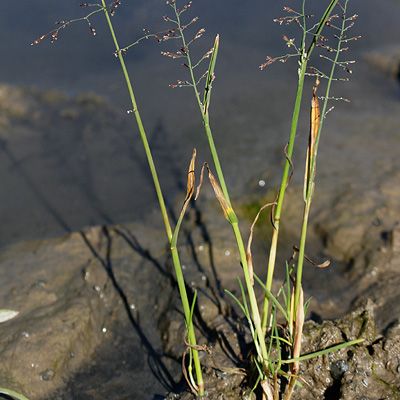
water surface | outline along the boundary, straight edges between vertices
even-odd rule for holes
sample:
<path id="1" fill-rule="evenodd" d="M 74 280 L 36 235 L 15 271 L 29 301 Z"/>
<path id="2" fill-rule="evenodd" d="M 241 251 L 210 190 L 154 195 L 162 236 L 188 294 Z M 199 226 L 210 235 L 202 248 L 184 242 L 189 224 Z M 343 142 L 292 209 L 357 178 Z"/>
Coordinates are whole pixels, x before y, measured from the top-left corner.
<path id="1" fill-rule="evenodd" d="M 58 117 L 56 106 L 48 111 L 29 139 L 22 140 L 19 128 L 14 133 L 3 132 L 3 150 L 0 156 L 2 185 L 5 195 L 0 207 L 0 215 L 3 221 L 0 240 L 3 244 L 26 238 L 49 236 L 91 224 L 119 222 L 139 218 L 156 205 L 135 125 L 126 112 L 130 107 L 118 64 L 113 54 L 113 47 L 102 16 L 92 19 L 98 35 L 92 37 L 85 23 L 76 24 L 61 32 L 59 41 L 51 46 L 47 41 L 38 46 L 29 46 L 32 40 L 51 29 L 55 21 L 84 15 L 86 10 L 79 8 L 79 1 L 59 2 L 48 0 L 22 0 L 0 3 L 0 50 L 3 55 L 0 65 L 1 82 L 15 85 L 58 90 L 70 96 L 91 92 L 105 97 L 115 109 L 115 115 L 122 120 L 117 128 L 120 138 L 111 137 L 106 128 L 115 117 L 110 116 L 108 122 L 95 116 L 98 134 L 86 139 L 84 133 L 90 123 L 90 113 L 66 125 Z M 212 121 L 229 183 L 235 196 L 255 188 L 259 179 L 267 180 L 269 186 L 279 178 L 279 165 L 288 131 L 296 81 L 296 63 L 272 66 L 268 71 L 260 72 L 257 67 L 269 55 L 278 55 L 286 51 L 282 35 L 295 33 L 293 28 L 280 27 L 271 20 L 283 14 L 282 6 L 299 7 L 300 1 L 234 1 L 196 0 L 190 15 L 200 15 L 199 28 L 205 25 L 207 32 L 199 47 L 208 48 L 217 32 L 222 36 L 213 101 Z M 171 201 L 180 191 L 179 183 L 184 177 L 184 168 L 194 146 L 199 148 L 200 160 L 210 160 L 191 90 L 184 89 L 172 90 L 167 84 L 185 77 L 185 69 L 175 62 L 159 55 L 165 47 L 149 40 L 127 53 L 127 62 L 133 77 L 139 103 L 155 154 L 163 185 Z M 376 2 L 355 0 L 350 2 L 351 11 L 361 15 L 353 34 L 362 34 L 363 39 L 354 43 L 350 57 L 362 60 L 355 68 L 351 84 L 336 86 L 335 95 L 352 98 L 352 104 L 339 104 L 327 127 L 327 136 L 334 133 L 337 140 L 341 141 L 344 124 L 354 133 L 361 120 L 375 112 L 383 117 L 387 109 L 397 105 L 398 93 L 395 83 L 371 69 L 361 58 L 365 52 L 397 43 L 399 35 L 397 18 L 400 7 L 395 1 L 382 0 L 377 13 Z M 166 27 L 161 17 L 169 11 L 163 0 L 123 1 L 114 20 L 122 44 L 128 44 L 139 37 L 144 26 L 156 31 Z M 327 1 L 309 0 L 310 13 L 319 13 Z M 369 161 L 370 146 L 359 150 L 358 157 L 361 164 Z M 328 168 L 348 169 L 349 165 L 335 162 L 331 160 Z M 307 112 L 302 121 L 302 131 L 307 132 Z M 334 177 L 339 174 L 327 168 L 326 173 Z M 26 120 L 25 126 L 29 131 L 30 123 Z"/>

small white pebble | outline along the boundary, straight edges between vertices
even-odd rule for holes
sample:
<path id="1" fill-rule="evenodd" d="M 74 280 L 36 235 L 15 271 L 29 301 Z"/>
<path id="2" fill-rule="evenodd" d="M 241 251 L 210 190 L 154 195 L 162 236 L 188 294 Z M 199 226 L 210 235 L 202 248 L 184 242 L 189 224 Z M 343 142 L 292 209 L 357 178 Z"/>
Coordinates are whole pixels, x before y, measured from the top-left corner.
<path id="1" fill-rule="evenodd" d="M 203 245 L 199 245 L 198 248 L 199 251 L 203 251 L 204 250 L 204 246 Z"/>
<path id="2" fill-rule="evenodd" d="M 29 332 L 24 331 L 24 332 L 21 333 L 21 335 L 25 338 L 29 338 L 30 336 Z"/>
<path id="3" fill-rule="evenodd" d="M 136 308 L 135 304 L 130 304 L 130 308 L 131 310 L 135 310 Z"/>
<path id="4" fill-rule="evenodd" d="M 186 270 L 186 265 L 183 265 L 182 263 L 182 270 Z"/>
<path id="5" fill-rule="evenodd" d="M 231 253 L 230 250 L 226 249 L 228 250 L 225 250 L 224 254 L 226 255 L 224 256 L 230 256 Z"/>
<path id="6" fill-rule="evenodd" d="M 105 327 L 103 327 L 102 330 L 103 333 L 107 333 L 107 328 Z"/>
<path id="7" fill-rule="evenodd" d="M 265 187 L 266 183 L 265 180 L 260 179 L 258 183 L 259 187 Z"/>
<path id="8" fill-rule="evenodd" d="M 202 281 L 206 281 L 207 279 L 208 278 L 204 275 L 201 276 Z"/>

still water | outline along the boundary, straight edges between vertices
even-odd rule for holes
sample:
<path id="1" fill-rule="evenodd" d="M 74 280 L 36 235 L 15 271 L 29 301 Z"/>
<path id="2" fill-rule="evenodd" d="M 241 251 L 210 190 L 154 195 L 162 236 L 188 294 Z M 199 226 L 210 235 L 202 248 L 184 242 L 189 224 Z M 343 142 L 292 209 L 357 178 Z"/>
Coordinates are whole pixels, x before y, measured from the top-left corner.
<path id="1" fill-rule="evenodd" d="M 53 106 L 51 100 L 46 100 L 46 105 L 32 121 L 29 110 L 40 108 L 40 104 L 28 107 L 28 114 L 10 127 L 1 128 L 0 174 L 3 194 L 0 209 L 1 230 L 0 241 L 3 245 L 23 239 L 46 237 L 92 224 L 111 223 L 139 219 L 152 210 L 156 204 L 132 117 L 126 114 L 129 102 L 102 14 L 92 20 L 98 34 L 91 37 L 86 23 L 78 23 L 61 32 L 59 40 L 53 46 L 47 41 L 38 46 L 29 46 L 35 38 L 52 29 L 55 21 L 83 16 L 86 10 L 79 8 L 80 1 L 16 0 L 0 2 L 0 83 L 46 90 L 56 90 L 72 97 L 88 92 L 104 97 L 110 105 L 85 109 L 81 115 L 69 96 Z M 295 35 L 296 30 L 274 24 L 272 19 L 283 14 L 283 6 L 300 7 L 300 1 L 262 0 L 242 1 L 196 0 L 189 15 L 201 17 L 197 28 L 205 26 L 208 31 L 198 46 L 209 49 L 216 32 L 222 36 L 213 96 L 212 122 L 228 180 L 235 198 L 245 192 L 259 190 L 257 183 L 262 178 L 270 188 L 279 176 L 279 165 L 288 130 L 296 80 L 296 63 L 274 65 L 262 73 L 257 69 L 267 55 L 279 55 L 286 51 L 282 34 Z M 168 84 L 184 77 L 186 72 L 177 62 L 159 55 L 166 45 L 147 41 L 128 52 L 126 59 L 133 76 L 139 104 L 153 146 L 163 185 L 171 202 L 181 193 L 180 183 L 193 145 L 199 148 L 200 160 L 210 160 L 191 92 L 187 89 L 169 89 Z M 335 134 L 334 148 L 341 147 L 340 140 L 351 134 L 361 134 L 360 122 L 373 112 L 384 117 L 388 109 L 396 109 L 398 98 L 396 83 L 373 70 L 363 59 L 370 50 L 378 50 L 398 44 L 400 4 L 393 0 L 352 0 L 350 4 L 351 13 L 360 14 L 353 34 L 363 36 L 362 40 L 354 42 L 349 57 L 360 61 L 355 67 L 351 83 L 339 86 L 335 95 L 352 98 L 351 104 L 339 104 L 327 127 L 327 134 Z M 170 11 L 163 0 L 123 1 L 114 19 L 121 44 L 126 45 L 140 37 L 143 27 L 156 31 L 166 29 L 162 17 Z M 333 179 L 347 178 L 349 167 L 349 154 L 334 153 L 327 139 L 327 155 L 332 153 L 321 173 Z M 358 146 L 358 165 L 360 176 L 379 155 L 368 147 Z M 318 13 L 329 2 L 318 0 L 309 0 L 310 13 Z M 15 101 L 37 102 L 39 94 L 21 95 Z M 300 127 L 307 132 L 307 111 Z M 393 127 L 387 126 L 387 135 Z"/>

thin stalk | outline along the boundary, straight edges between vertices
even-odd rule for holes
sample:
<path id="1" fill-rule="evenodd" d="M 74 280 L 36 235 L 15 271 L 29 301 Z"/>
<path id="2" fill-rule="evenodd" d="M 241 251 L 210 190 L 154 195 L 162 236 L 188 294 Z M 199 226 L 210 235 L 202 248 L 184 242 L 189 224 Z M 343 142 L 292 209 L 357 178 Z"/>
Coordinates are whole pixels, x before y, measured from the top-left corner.
<path id="1" fill-rule="evenodd" d="M 305 180 L 305 196 L 306 194 L 300 241 L 299 250 L 299 256 L 298 260 L 296 278 L 295 299 L 294 310 L 297 310 L 300 294 L 304 259 L 309 213 L 314 192 L 315 177 L 316 171 L 317 157 L 320 135 L 324 124 L 329 98 L 331 88 L 337 64 L 341 51 L 342 37 L 346 24 L 346 18 L 344 17 L 342 19 L 341 33 L 329 76 L 325 93 L 318 131 L 316 138 L 314 154 L 310 154 L 311 159 L 310 176 L 308 182 Z M 344 6 L 343 13 L 345 15 L 346 14 L 348 1 L 346 1 Z"/>
<path id="2" fill-rule="evenodd" d="M 295 286 L 294 315 L 296 315 L 297 309 L 299 303 L 300 293 L 302 285 L 302 279 L 304 260 L 306 239 L 307 235 L 308 224 L 310 208 L 311 204 L 311 197 L 306 201 L 304 209 L 302 225 L 299 249 L 296 278 Z"/>
<path id="3" fill-rule="evenodd" d="M 173 6 L 177 20 L 177 25 L 182 42 L 182 46 L 185 50 L 188 68 L 192 85 L 197 103 L 199 108 L 213 161 L 217 175 L 224 197 L 231 209 L 230 213 L 233 218 L 227 218 L 232 227 L 239 251 L 240 259 L 244 274 L 246 287 L 249 299 L 253 322 L 260 351 L 261 361 L 265 370 L 267 369 L 268 354 L 265 342 L 265 335 L 262 329 L 260 314 L 255 293 L 251 280 L 242 235 L 238 223 L 237 217 L 232 208 L 229 194 L 222 169 L 209 121 L 208 107 L 205 107 L 201 100 L 194 72 L 193 64 L 191 58 L 189 49 L 183 31 L 179 13 L 177 12 L 176 3 Z"/>
<path id="4" fill-rule="evenodd" d="M 201 100 L 197 82 L 194 73 L 193 63 L 190 55 L 190 51 L 187 44 L 182 27 L 180 16 L 177 10 L 176 3 L 173 6 L 177 20 L 177 25 L 182 42 L 182 46 L 186 52 L 186 56 L 189 73 L 197 104 L 199 108 L 209 146 L 215 169 L 219 182 L 225 198 L 230 205 L 231 203 L 229 193 L 227 187 L 218 154 L 215 144 L 209 121 L 208 108 L 206 111 Z"/>
<path id="5" fill-rule="evenodd" d="M 111 19 L 106 6 L 105 0 L 101 0 L 104 12 L 108 25 L 116 50 L 117 55 L 121 66 L 128 90 L 133 109 L 140 135 L 144 148 L 151 173 L 159 204 L 168 240 L 171 245 L 171 251 L 173 263 L 183 308 L 188 332 L 188 338 L 193 356 L 193 361 L 195 366 L 198 389 L 198 395 L 204 396 L 204 385 L 199 357 L 198 353 L 194 328 L 191 317 L 190 307 L 184 279 L 178 252 L 176 247 L 172 242 L 172 231 L 161 187 L 159 181 L 158 176 L 147 137 L 138 108 L 132 84 L 115 32 Z"/>
<path id="6" fill-rule="evenodd" d="M 171 246 L 171 250 L 172 258 L 178 285 L 178 287 L 182 303 L 188 334 L 188 341 L 191 346 L 190 351 L 193 356 L 193 362 L 195 367 L 196 377 L 198 388 L 198 392 L 199 396 L 204 396 L 204 384 L 199 356 L 198 351 L 196 348 L 197 344 L 196 339 L 195 332 L 191 316 L 191 311 L 185 284 L 178 251 L 176 247 Z"/>
<path id="7" fill-rule="evenodd" d="M 274 222 L 270 249 L 267 274 L 266 287 L 267 291 L 271 291 L 276 260 L 281 214 L 291 166 L 291 160 L 293 153 L 294 146 L 302 100 L 305 74 L 307 66 L 307 61 L 304 59 L 300 70 L 296 98 L 293 112 L 289 142 L 287 148 L 287 159 L 284 166 L 280 188 L 274 215 Z M 264 298 L 262 326 L 264 333 L 266 331 L 268 319 L 269 300 L 266 295 Z"/>
<path id="8" fill-rule="evenodd" d="M 248 267 L 247 262 L 246 253 L 239 227 L 237 221 L 231 224 L 238 246 L 240 257 L 242 263 L 245 281 L 249 298 L 250 306 L 252 314 L 252 318 L 258 343 L 261 353 L 260 355 L 262 359 L 261 361 L 263 365 L 265 373 L 266 364 L 268 360 L 268 352 L 266 347 L 265 338 L 261 325 L 261 320 L 256 297 L 251 281 Z"/>
<path id="9" fill-rule="evenodd" d="M 272 234 L 268 264 L 266 286 L 267 290 L 271 291 L 276 261 L 277 249 L 281 216 L 286 190 L 288 184 L 289 174 L 292 164 L 292 159 L 300 112 L 303 94 L 304 82 L 308 62 L 313 52 L 327 20 L 338 2 L 338 0 L 331 0 L 320 21 L 311 43 L 307 51 L 305 51 L 306 32 L 305 19 L 303 20 L 303 28 L 302 51 L 297 89 L 295 103 L 292 116 L 291 128 L 286 153 L 286 161 L 284 167 L 276 206 L 274 216 L 274 225 Z M 269 303 L 269 299 L 265 296 L 264 301 L 262 319 L 262 326 L 265 333 L 267 327 Z M 305 17 L 304 0 L 303 2 L 303 16 Z"/>
<path id="10" fill-rule="evenodd" d="M 111 19 L 108 12 L 105 0 L 101 0 L 104 12 L 108 25 L 116 50 L 116 54 L 119 60 L 122 69 L 132 106 L 132 111 L 135 117 L 141 139 L 143 144 L 152 178 L 163 219 L 168 240 L 170 241 L 172 237 L 172 231 L 168 216 L 167 210 L 158 177 L 151 150 L 148 142 L 147 135 L 144 128 L 140 113 L 139 112 L 134 92 L 129 73 L 128 73 L 124 59 L 115 32 Z"/>
<path id="11" fill-rule="evenodd" d="M 210 126 L 208 112 L 207 114 L 203 114 L 203 119 L 204 127 L 213 161 L 218 179 L 220 183 L 222 191 L 223 191 L 225 198 L 230 205 L 231 203 L 229 193 L 227 187 L 221 165 L 219 159 L 218 153 L 214 141 L 212 131 Z"/>

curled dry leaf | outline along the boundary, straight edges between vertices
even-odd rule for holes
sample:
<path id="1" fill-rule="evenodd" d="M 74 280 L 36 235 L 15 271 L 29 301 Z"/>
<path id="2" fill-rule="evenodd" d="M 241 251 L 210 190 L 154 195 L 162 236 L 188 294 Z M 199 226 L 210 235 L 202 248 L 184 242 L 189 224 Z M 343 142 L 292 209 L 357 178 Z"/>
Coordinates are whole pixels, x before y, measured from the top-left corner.
<path id="1" fill-rule="evenodd" d="M 187 177 L 187 189 L 186 194 L 178 220 L 174 231 L 171 243 L 172 246 L 176 246 L 177 241 L 180 228 L 182 222 L 187 208 L 193 196 L 195 189 L 195 167 L 196 153 L 196 149 L 193 149 L 193 151 L 188 170 Z"/>
<path id="2" fill-rule="evenodd" d="M 321 263 L 318 263 L 316 262 L 306 255 L 304 255 L 305 260 L 309 262 L 312 265 L 318 268 L 323 269 L 327 268 L 331 265 L 331 261 L 328 259 Z M 299 248 L 297 246 L 293 246 L 294 254 L 292 257 L 294 259 L 295 254 L 299 252 Z"/>
<path id="3" fill-rule="evenodd" d="M 202 166 L 201 170 L 199 183 L 197 188 L 196 193 L 194 200 L 197 200 L 199 196 L 201 188 L 203 183 L 204 171 L 207 164 L 205 162 Z"/>
<path id="4" fill-rule="evenodd" d="M 184 214 L 190 201 L 193 196 L 195 187 L 195 167 L 196 155 L 197 153 L 195 148 L 194 147 L 192 154 L 192 155 L 189 166 L 187 176 L 187 187 L 186 196 L 182 207 L 181 214 L 183 213 Z"/>
<path id="5" fill-rule="evenodd" d="M 193 196 L 195 185 L 195 165 L 196 155 L 197 153 L 195 148 L 194 148 L 192 153 L 192 157 L 189 165 L 187 179 L 187 190 L 186 197 L 185 201 Z"/>
<path id="6" fill-rule="evenodd" d="M 254 232 L 254 228 L 259 218 L 262 211 L 268 207 L 275 205 L 276 205 L 276 202 L 271 202 L 273 203 L 268 203 L 262 206 L 258 212 L 250 228 L 250 233 L 247 245 L 246 251 L 246 255 L 248 266 L 251 283 L 254 287 L 254 271 L 252 257 L 251 248 L 253 237 Z"/>
<path id="7" fill-rule="evenodd" d="M 207 163 L 205 165 L 208 171 L 209 180 L 211 184 L 214 191 L 216 197 L 220 204 L 226 219 L 231 222 L 231 217 L 233 213 L 233 210 L 231 206 L 226 199 L 219 184 L 217 180 L 212 173 Z"/>

